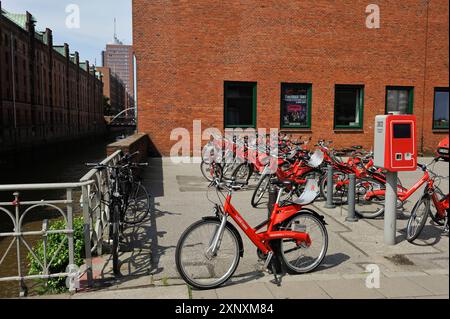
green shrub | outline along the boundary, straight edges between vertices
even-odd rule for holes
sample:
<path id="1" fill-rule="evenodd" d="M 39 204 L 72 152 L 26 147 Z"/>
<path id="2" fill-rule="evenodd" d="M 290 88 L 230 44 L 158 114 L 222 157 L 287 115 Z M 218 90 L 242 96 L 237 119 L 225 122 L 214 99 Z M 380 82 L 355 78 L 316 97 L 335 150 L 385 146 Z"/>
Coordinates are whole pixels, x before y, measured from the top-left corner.
<path id="1" fill-rule="evenodd" d="M 47 259 L 47 263 L 49 263 L 57 251 L 62 241 L 65 241 L 52 263 L 49 269 L 49 274 L 58 273 L 64 273 L 69 263 L 69 255 L 67 235 L 63 234 L 49 234 L 47 238 L 47 245 L 46 249 Z M 80 266 L 84 263 L 83 259 L 84 255 L 84 244 L 83 221 L 83 217 L 78 218 L 74 218 L 73 226 L 74 228 L 74 261 L 75 265 Z M 40 294 L 53 293 L 61 293 L 67 291 L 66 282 L 66 277 L 60 277 L 39 281 L 44 285 L 40 285 L 35 291 Z M 29 263 L 29 275 L 39 275 L 43 273 L 42 267 L 41 266 L 31 253 L 27 255 Z M 34 248 L 34 252 L 41 262 L 44 260 L 44 241 L 40 239 Z M 61 230 L 66 228 L 66 223 L 62 220 L 50 221 L 49 230 Z"/>

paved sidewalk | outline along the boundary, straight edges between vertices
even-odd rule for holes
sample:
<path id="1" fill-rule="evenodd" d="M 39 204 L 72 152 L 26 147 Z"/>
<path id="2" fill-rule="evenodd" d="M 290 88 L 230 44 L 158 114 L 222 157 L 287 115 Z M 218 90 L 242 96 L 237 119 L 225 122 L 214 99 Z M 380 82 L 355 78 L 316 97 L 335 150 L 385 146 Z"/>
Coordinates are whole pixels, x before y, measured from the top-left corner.
<path id="1" fill-rule="evenodd" d="M 314 273 L 284 277 L 281 288 L 270 282 L 274 277 L 257 271 L 259 264 L 254 245 L 243 235 L 245 253 L 234 276 L 228 285 L 212 291 L 192 291 L 192 298 L 268 298 L 291 298 L 295 299 L 318 298 L 449 298 L 449 246 L 448 235 L 442 233 L 442 229 L 428 222 L 422 234 L 414 245 L 405 241 L 405 229 L 410 210 L 420 195 L 419 191 L 405 204 L 404 211 L 398 213 L 397 232 L 397 246 L 386 246 L 383 241 L 383 219 L 370 220 L 362 219 L 355 223 L 346 222 L 347 211 L 345 206 L 332 209 L 324 209 L 324 202 L 318 201 L 310 207 L 325 216 L 329 238 L 329 248 L 323 263 Z M 186 298 L 190 296 L 186 286 L 177 273 L 174 260 L 176 244 L 183 231 L 194 222 L 212 213 L 212 205 L 206 197 L 207 184 L 200 173 L 199 164 L 175 164 L 165 157 L 164 159 L 150 159 L 150 165 L 144 176 L 144 181 L 151 191 L 155 199 L 155 210 L 145 223 L 127 230 L 126 243 L 120 256 L 122 277 L 116 280 L 112 274 L 110 257 L 106 255 L 95 260 L 94 269 L 97 285 L 105 289 L 93 292 L 77 294 L 73 298 Z M 253 181 L 248 190 L 236 192 L 233 198 L 233 203 L 251 225 L 257 225 L 267 217 L 267 209 L 253 209 L 249 203 L 255 182 Z M 381 274 L 380 289 L 366 289 L 365 282 L 367 277 L 366 266 L 373 264 L 379 267 Z M 421 171 L 410 173 L 400 173 L 404 186 L 411 187 L 421 176 Z M 448 176 L 448 163 L 438 163 L 434 169 L 440 174 Z M 449 189 L 448 179 L 440 182 L 442 190 L 447 193 Z M 421 163 L 429 163 L 432 159 L 421 159 Z M 215 200 L 215 193 L 211 192 L 209 198 Z"/>
<path id="2" fill-rule="evenodd" d="M 277 286 L 273 281 L 273 277 L 269 275 L 259 279 L 241 282 L 238 278 L 234 278 L 227 286 L 207 291 L 192 291 L 192 299 L 352 299 L 409 298 L 425 298 L 448 299 L 449 295 L 448 275 L 432 275 L 424 273 L 406 273 L 389 277 L 382 273 L 379 288 L 368 289 L 366 285 L 367 274 L 353 275 L 315 275 L 289 276 L 283 278 L 281 286 Z"/>
<path id="3" fill-rule="evenodd" d="M 387 298 L 410 299 L 449 299 L 448 270 L 446 274 L 409 273 L 381 274 L 379 288 L 370 288 L 366 287 L 367 274 L 349 275 L 321 275 L 313 274 L 298 276 L 287 276 L 282 279 L 281 286 L 277 286 L 273 281 L 273 276 L 267 274 L 255 279 L 251 276 L 245 277 L 235 277 L 225 285 L 217 289 L 204 291 L 190 290 L 182 281 L 177 281 L 168 286 L 164 283 L 158 282 L 151 286 L 128 288 L 120 285 L 96 291 L 73 294 L 66 294 L 51 296 L 43 296 L 34 298 L 69 299 L 174 299 L 178 300 L 189 299 L 264 299 L 268 300 L 273 299 L 380 299 Z M 145 284 L 140 280 L 140 284 Z"/>

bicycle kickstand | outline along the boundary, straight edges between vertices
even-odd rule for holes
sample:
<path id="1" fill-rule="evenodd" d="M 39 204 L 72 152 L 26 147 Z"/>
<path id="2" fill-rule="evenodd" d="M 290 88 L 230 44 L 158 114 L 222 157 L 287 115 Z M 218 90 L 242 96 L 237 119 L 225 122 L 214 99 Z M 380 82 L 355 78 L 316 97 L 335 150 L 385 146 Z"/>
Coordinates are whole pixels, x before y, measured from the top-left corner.
<path id="1" fill-rule="evenodd" d="M 445 218 L 444 229 L 444 233 L 448 233 L 447 234 L 449 233 L 448 217 Z"/>
<path id="2" fill-rule="evenodd" d="M 271 264 L 272 272 L 274 276 L 274 280 L 275 284 L 279 287 L 281 286 L 281 278 L 278 277 L 277 271 L 276 269 L 275 262 L 271 262 Z"/>

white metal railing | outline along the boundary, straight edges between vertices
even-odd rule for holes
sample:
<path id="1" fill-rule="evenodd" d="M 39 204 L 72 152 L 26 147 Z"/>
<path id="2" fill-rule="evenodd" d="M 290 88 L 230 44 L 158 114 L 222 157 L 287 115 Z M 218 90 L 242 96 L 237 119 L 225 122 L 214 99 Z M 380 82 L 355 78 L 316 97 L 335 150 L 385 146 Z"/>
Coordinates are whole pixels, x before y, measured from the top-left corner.
<path id="1" fill-rule="evenodd" d="M 107 205 L 109 193 L 109 178 L 106 170 L 101 171 L 93 169 L 86 174 L 78 183 L 71 183 L 35 184 L 0 185 L 0 192 L 12 192 L 15 199 L 11 202 L 0 202 L 0 215 L 5 214 L 10 219 L 13 226 L 13 231 L 0 233 L 0 239 L 12 238 L 4 253 L 0 253 L 0 268 L 7 256 L 15 245 L 17 261 L 17 272 L 16 276 L 0 277 L 0 281 L 19 281 L 20 295 L 25 296 L 27 291 L 25 280 L 30 279 L 45 279 L 57 277 L 68 277 L 72 275 L 69 271 L 62 273 L 50 273 L 50 268 L 62 246 L 67 242 L 69 253 L 69 265 L 74 265 L 74 242 L 73 233 L 74 203 L 73 192 L 81 190 L 82 195 L 80 199 L 84 222 L 85 255 L 86 273 L 89 287 L 93 283 L 92 269 L 92 252 L 102 255 L 102 248 L 103 238 L 108 235 L 109 211 Z M 24 231 L 24 222 L 27 216 L 31 215 L 40 217 L 35 209 L 44 207 L 56 211 L 65 220 L 66 228 L 57 230 L 49 230 L 47 220 L 42 215 L 43 227 L 38 231 Z M 31 201 L 22 201 L 20 191 L 44 191 L 46 190 L 65 190 L 65 197 L 51 200 Z M 36 260 L 42 269 L 42 273 L 38 275 L 28 275 L 24 273 L 21 251 L 24 247 Z M 46 239 L 49 234 L 65 234 L 67 239 L 62 242 L 53 256 L 46 256 Z M 31 236 L 40 236 L 44 243 L 44 258 L 40 260 L 27 240 Z M 101 164 L 116 164 L 122 156 L 122 151 L 119 150 L 104 160 Z M 70 291 L 76 291 L 76 286 L 69 286 Z"/>

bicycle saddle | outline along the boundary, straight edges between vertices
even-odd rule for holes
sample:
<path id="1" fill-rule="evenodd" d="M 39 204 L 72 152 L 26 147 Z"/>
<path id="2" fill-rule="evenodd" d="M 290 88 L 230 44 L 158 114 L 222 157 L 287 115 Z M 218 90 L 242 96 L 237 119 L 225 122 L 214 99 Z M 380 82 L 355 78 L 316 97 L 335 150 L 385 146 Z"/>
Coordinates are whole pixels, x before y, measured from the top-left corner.
<path id="1" fill-rule="evenodd" d="M 303 206 L 309 205 L 310 204 L 319 196 L 320 190 L 317 180 L 313 179 L 308 179 L 305 188 L 303 192 L 298 199 L 296 199 L 293 203 Z"/>

